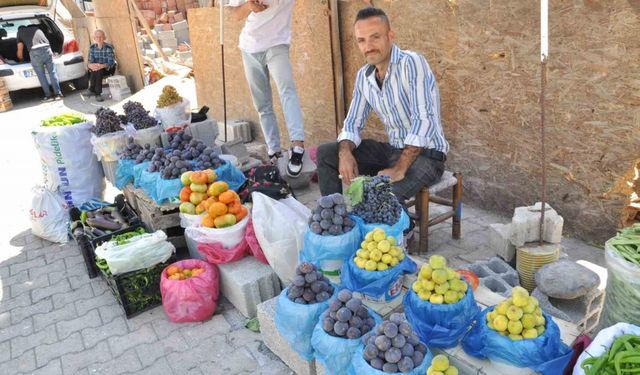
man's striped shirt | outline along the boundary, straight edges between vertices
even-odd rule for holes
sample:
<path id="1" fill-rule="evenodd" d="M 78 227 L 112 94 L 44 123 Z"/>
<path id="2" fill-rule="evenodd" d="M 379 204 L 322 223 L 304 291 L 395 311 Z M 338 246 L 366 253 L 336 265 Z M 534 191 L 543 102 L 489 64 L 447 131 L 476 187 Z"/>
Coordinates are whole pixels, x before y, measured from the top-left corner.
<path id="1" fill-rule="evenodd" d="M 360 134 L 372 109 L 373 109 L 384 124 L 391 145 L 396 148 L 403 148 L 408 145 L 425 148 L 432 148 L 445 154 L 450 150 L 441 125 L 439 92 L 435 78 L 426 60 L 423 56 L 411 51 L 405 51 L 393 44 L 389 66 L 381 90 L 375 79 L 375 66 L 367 64 L 358 71 L 352 101 L 338 140 L 351 140 L 357 147 L 361 141 Z"/>

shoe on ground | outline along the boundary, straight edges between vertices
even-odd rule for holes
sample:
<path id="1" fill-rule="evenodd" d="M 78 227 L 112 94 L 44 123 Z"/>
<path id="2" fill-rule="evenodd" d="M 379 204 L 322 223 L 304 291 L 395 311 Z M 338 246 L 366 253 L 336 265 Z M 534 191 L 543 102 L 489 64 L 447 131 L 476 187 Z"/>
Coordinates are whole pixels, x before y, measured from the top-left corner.
<path id="1" fill-rule="evenodd" d="M 277 166 L 278 162 L 278 159 L 282 157 L 282 153 L 280 151 L 276 151 L 278 152 L 268 154 L 269 163 L 274 166 Z"/>
<path id="2" fill-rule="evenodd" d="M 60 100 L 64 99 L 64 95 L 61 93 L 56 95 L 55 94 L 54 100 Z"/>
<path id="3" fill-rule="evenodd" d="M 54 100 L 53 97 L 54 96 L 47 96 L 43 98 L 42 97 L 41 102 L 50 102 Z"/>
<path id="4" fill-rule="evenodd" d="M 298 146 L 294 146 L 290 151 L 289 156 L 289 160 L 287 166 L 287 175 L 291 177 L 298 177 L 302 171 L 303 163 L 304 152 L 305 152 L 304 148 Z"/>
<path id="5" fill-rule="evenodd" d="M 96 101 L 98 102 L 102 102 L 104 101 L 104 97 L 101 95 L 96 95 Z"/>
<path id="6" fill-rule="evenodd" d="M 89 97 L 97 95 L 92 91 L 91 90 L 87 90 L 83 92 L 82 95 L 85 96 Z"/>

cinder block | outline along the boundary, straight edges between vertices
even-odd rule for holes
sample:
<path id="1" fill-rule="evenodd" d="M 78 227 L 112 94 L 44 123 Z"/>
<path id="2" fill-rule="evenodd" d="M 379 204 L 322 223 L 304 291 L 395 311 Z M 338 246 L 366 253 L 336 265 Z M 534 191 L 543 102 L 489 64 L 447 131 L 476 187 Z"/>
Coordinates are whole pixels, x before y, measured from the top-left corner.
<path id="1" fill-rule="evenodd" d="M 175 31 L 175 36 L 179 43 L 189 43 L 190 40 L 188 28 L 183 30 L 179 30 Z"/>
<path id="2" fill-rule="evenodd" d="M 515 246 L 510 242 L 511 228 L 510 224 L 497 224 L 489 224 L 489 242 L 491 247 L 499 257 L 510 263 L 515 257 Z"/>
<path id="3" fill-rule="evenodd" d="M 161 42 L 163 41 L 161 40 L 171 39 L 175 39 L 175 32 L 172 30 L 168 31 L 158 31 L 157 34 L 157 39 Z"/>
<path id="4" fill-rule="evenodd" d="M 177 49 L 178 43 L 177 39 L 175 38 L 171 38 L 173 39 L 164 39 L 159 41 L 160 45 L 164 48 L 170 48 L 174 50 Z"/>
<path id="5" fill-rule="evenodd" d="M 315 360 L 307 361 L 298 355 L 295 351 L 291 349 L 289 344 L 280 334 L 275 324 L 276 297 L 261 303 L 257 306 L 257 315 L 260 325 L 260 329 L 263 341 L 267 347 L 298 375 L 317 375 L 316 368 L 317 363 Z"/>
<path id="6" fill-rule="evenodd" d="M 503 260 L 497 257 L 493 257 L 483 261 L 479 261 L 469 264 L 460 266 L 459 268 L 469 270 L 475 273 L 479 280 L 480 284 L 494 292 L 508 298 L 511 294 L 511 289 L 516 286 L 520 285 L 520 282 L 518 274 L 516 270 Z"/>
<path id="7" fill-rule="evenodd" d="M 183 52 L 182 51 L 178 51 L 178 56 L 181 60 L 185 61 L 184 60 L 192 59 L 192 53 L 191 51 L 187 51 Z"/>
<path id="8" fill-rule="evenodd" d="M 540 236 L 540 230 L 539 225 L 540 221 L 541 203 L 539 202 L 532 206 L 516 207 L 512 220 L 511 233 L 510 239 L 512 244 L 517 247 L 522 246 L 528 242 L 538 241 Z M 560 243 L 562 235 L 563 219 L 550 205 L 545 205 L 544 235 L 544 241 L 550 243 Z"/>
<path id="9" fill-rule="evenodd" d="M 235 155 L 241 165 L 249 161 L 249 152 L 244 144 L 241 139 L 230 140 L 225 143 L 224 140 L 224 133 L 220 132 L 218 136 L 220 138 L 216 140 L 216 145 L 220 146 L 223 154 Z"/>
<path id="10" fill-rule="evenodd" d="M 172 27 L 174 31 L 183 30 L 188 30 L 188 24 L 186 20 L 184 20 L 182 21 L 176 22 L 172 24 Z"/>
<path id="11" fill-rule="evenodd" d="M 256 306 L 260 303 L 276 296 L 281 292 L 281 285 L 277 276 L 271 267 L 262 263 L 253 257 L 246 257 L 239 261 L 218 265 L 220 272 L 221 293 L 244 315 L 249 318 L 256 317 Z"/>

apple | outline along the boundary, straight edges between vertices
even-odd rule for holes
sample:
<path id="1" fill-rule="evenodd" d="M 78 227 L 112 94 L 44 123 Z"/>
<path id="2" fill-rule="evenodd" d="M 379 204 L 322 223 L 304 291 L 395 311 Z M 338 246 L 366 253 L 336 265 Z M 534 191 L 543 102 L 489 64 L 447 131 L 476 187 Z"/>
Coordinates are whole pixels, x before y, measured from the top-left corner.
<path id="1" fill-rule="evenodd" d="M 189 202 L 184 202 L 180 204 L 179 209 L 179 210 L 181 213 L 190 214 L 192 215 L 196 213 L 196 207 L 193 203 Z"/>
<path id="2" fill-rule="evenodd" d="M 185 171 L 181 176 L 181 181 L 184 186 L 188 186 L 191 185 L 191 181 L 190 178 L 192 171 Z"/>
<path id="3" fill-rule="evenodd" d="M 190 189 L 194 192 L 205 193 L 207 190 L 207 185 L 205 184 L 199 184 L 191 183 L 190 185 Z"/>
<path id="4" fill-rule="evenodd" d="M 206 196 L 206 194 L 199 192 L 198 192 L 195 191 L 190 194 L 190 202 L 195 205 L 197 205 L 201 202 L 203 201 L 203 200 Z"/>

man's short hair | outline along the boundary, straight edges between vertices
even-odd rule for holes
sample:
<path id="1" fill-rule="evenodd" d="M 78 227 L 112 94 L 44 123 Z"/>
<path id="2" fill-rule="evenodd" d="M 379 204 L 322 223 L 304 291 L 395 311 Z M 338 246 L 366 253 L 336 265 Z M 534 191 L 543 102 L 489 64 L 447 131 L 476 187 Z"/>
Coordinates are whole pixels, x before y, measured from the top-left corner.
<path id="1" fill-rule="evenodd" d="M 105 34 L 104 30 L 100 29 L 96 29 L 94 32 L 94 36 L 97 33 L 101 33 L 103 37 L 107 38 L 106 37 L 106 32 Z"/>
<path id="2" fill-rule="evenodd" d="M 388 17 L 382 9 L 373 7 L 367 7 L 360 10 L 357 14 L 355 22 L 375 17 L 379 18 L 388 25 L 390 24 Z"/>

